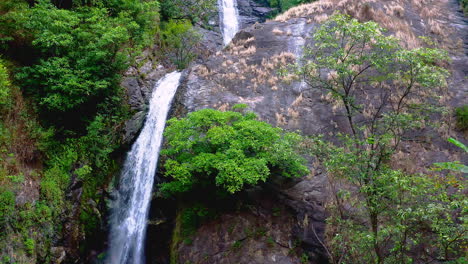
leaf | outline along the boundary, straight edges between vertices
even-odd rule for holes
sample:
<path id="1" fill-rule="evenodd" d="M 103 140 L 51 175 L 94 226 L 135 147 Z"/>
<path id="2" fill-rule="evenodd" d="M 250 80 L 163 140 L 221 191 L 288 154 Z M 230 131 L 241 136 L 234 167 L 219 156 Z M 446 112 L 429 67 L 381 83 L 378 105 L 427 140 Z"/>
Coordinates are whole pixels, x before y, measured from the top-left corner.
<path id="1" fill-rule="evenodd" d="M 468 152 L 468 146 L 465 145 L 461 142 L 453 138 L 449 138 L 448 141 L 456 146 L 460 148 L 466 152 Z"/>

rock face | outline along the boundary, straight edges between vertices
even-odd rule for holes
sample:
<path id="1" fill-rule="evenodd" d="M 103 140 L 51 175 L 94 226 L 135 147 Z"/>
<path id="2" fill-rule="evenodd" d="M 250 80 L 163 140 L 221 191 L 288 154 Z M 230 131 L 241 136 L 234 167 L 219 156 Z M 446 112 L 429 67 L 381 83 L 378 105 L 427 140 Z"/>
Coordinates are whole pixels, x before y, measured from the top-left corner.
<path id="1" fill-rule="evenodd" d="M 151 93 L 155 84 L 161 78 L 169 71 L 161 65 L 155 65 L 154 60 L 152 56 L 151 51 L 147 50 L 136 60 L 136 65 L 141 65 L 138 67 L 132 67 L 128 69 L 120 85 L 125 89 L 127 96 L 127 101 L 131 109 L 135 111 L 135 113 L 130 120 L 127 121 L 125 125 L 123 140 L 124 144 L 130 144 L 135 139 L 143 125 L 146 117 L 147 108 Z"/>
<path id="2" fill-rule="evenodd" d="M 203 226 L 199 229 L 195 238 L 189 245 L 182 243 L 178 251 L 180 255 L 179 263 L 218 263 L 222 264 L 241 263 L 262 264 L 266 263 L 291 264 L 300 263 L 299 258 L 292 253 L 292 246 L 294 242 L 291 235 L 293 227 L 293 218 L 286 212 L 281 212 L 279 208 L 278 213 L 273 216 L 269 213 L 254 212 L 247 212 L 227 214 L 223 215 L 218 219 Z"/>
<path id="3" fill-rule="evenodd" d="M 260 3 L 253 0 L 238 0 L 237 5 L 239 12 L 240 22 L 241 26 L 240 27 L 241 29 L 245 28 L 250 25 L 254 24 L 258 22 L 265 22 L 267 17 L 274 9 L 270 8 L 264 3 Z"/>
<path id="4" fill-rule="evenodd" d="M 374 20 L 401 39 L 403 45 L 412 48 L 422 45 L 416 36 L 429 35 L 449 51 L 454 60 L 451 66 L 453 72 L 449 86 L 451 107 L 466 104 L 468 87 L 465 79 L 467 66 L 465 25 L 457 13 L 456 8 L 451 1 L 436 1 L 433 6 L 422 6 L 412 1 L 405 2 L 402 10 L 389 8 L 399 3 L 380 2 L 368 0 L 354 1 L 324 0 L 290 10 L 273 21 L 253 25 L 240 31 L 228 47 L 189 70 L 178 97 L 179 103 L 189 112 L 208 107 L 225 110 L 238 103 L 244 103 L 263 120 L 289 130 L 298 130 L 304 135 L 323 134 L 331 136 L 338 132 L 350 132 L 345 119 L 326 103 L 319 92 L 309 89 L 292 75 L 279 75 L 278 70 L 296 61 L 297 57 L 301 56 L 302 46 L 313 43 L 309 37 L 316 27 L 337 9 L 363 21 Z M 196 263 L 277 263 L 298 263 L 298 259 L 282 253 L 293 248 L 286 240 L 297 241 L 308 254 L 310 263 L 327 263 L 321 242 L 324 237 L 326 213 L 324 207 L 327 202 L 327 184 L 326 175 L 316 170 L 310 175 L 295 182 L 271 186 L 280 202 L 291 213 L 282 220 L 283 225 L 277 225 L 271 212 L 261 216 L 250 213 L 238 215 L 228 214 L 222 216 L 220 220 L 204 224 L 198 231 L 192 245 L 181 245 L 178 252 L 180 260 Z M 403 159 L 417 160 L 413 166 L 426 167 L 441 158 L 437 153 L 456 153 L 444 142 L 442 134 L 433 133 L 427 143 L 434 143 L 415 146 L 410 143 L 403 144 Z M 263 241 L 253 243 L 247 240 L 241 254 L 230 251 L 229 246 L 245 237 L 241 231 L 229 233 L 229 225 L 249 227 L 263 222 L 268 234 L 281 229 L 281 245 L 271 250 L 264 250 Z M 460 138 L 456 131 L 449 131 L 453 135 Z M 434 18 L 443 23 L 434 25 Z M 450 25 L 455 25 L 455 29 L 450 29 Z M 246 2 L 241 0 L 239 6 Z M 251 9 L 244 8 L 245 13 Z M 203 252 L 208 254 L 204 259 Z"/>
<path id="5" fill-rule="evenodd" d="M 301 219 L 296 219 L 296 212 L 290 208 L 274 190 L 267 188 L 263 190 L 257 188 L 247 191 L 247 197 L 243 197 L 243 205 L 235 211 L 225 213 L 213 220 L 207 222 L 198 229 L 195 234 L 176 246 L 177 253 L 174 258 L 176 263 L 227 263 L 248 263 L 259 264 L 270 263 L 293 264 L 305 263 L 308 258 L 303 249 L 303 240 L 297 238 L 308 233 L 297 228 L 297 220 L 303 228 L 313 224 L 310 217 L 303 215 Z M 301 231 L 301 235 L 295 234 Z"/>
<path id="6" fill-rule="evenodd" d="M 129 106 L 136 112 L 130 120 L 126 122 L 123 140 L 125 144 L 131 143 L 135 138 L 142 127 L 146 116 L 148 102 L 154 84 L 169 71 L 161 65 L 156 65 L 154 57 L 151 50 L 146 50 L 141 56 L 136 59 L 136 66 L 133 66 L 128 69 L 120 85 L 126 90 Z M 199 32 L 202 37 L 201 44 L 197 52 L 199 55 L 196 62 L 201 63 L 207 58 L 223 48 L 223 42 L 222 35 L 219 28 L 219 14 L 215 12 L 215 16 L 209 20 L 210 29 L 198 25 L 194 28 Z M 263 22 L 272 9 L 267 7 L 252 0 L 238 0 L 238 4 L 240 20 L 240 28 L 244 28 L 257 22 Z"/>

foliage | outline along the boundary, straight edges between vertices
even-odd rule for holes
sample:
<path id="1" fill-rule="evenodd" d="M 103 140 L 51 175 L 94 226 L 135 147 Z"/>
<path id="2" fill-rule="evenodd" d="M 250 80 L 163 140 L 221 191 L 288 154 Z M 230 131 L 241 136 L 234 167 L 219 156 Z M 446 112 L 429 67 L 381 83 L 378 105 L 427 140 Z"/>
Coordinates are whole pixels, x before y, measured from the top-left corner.
<path id="1" fill-rule="evenodd" d="M 468 0 L 461 0 L 460 3 L 462 9 L 465 15 L 467 15 L 468 13 Z"/>
<path id="2" fill-rule="evenodd" d="M 193 24 L 202 22 L 203 23 L 207 23 L 209 19 L 215 15 L 217 6 L 217 0 L 161 0 L 161 14 L 164 19 L 168 21 L 171 20 L 188 20 Z"/>
<path id="3" fill-rule="evenodd" d="M 180 69 L 186 68 L 189 64 L 196 56 L 195 52 L 201 40 L 201 35 L 194 30 L 190 22 L 186 20 L 182 20 L 178 21 L 172 20 L 164 24 L 163 30 L 161 34 L 161 38 L 163 49 L 169 56 L 174 64 Z"/>
<path id="4" fill-rule="evenodd" d="M 15 196 L 13 192 L 9 191 L 1 190 L 0 195 L 0 226 L 4 227 L 4 226 L 9 220 L 14 212 L 15 206 Z M 2 233 L 6 229 L 2 228 L 2 229 Z M 4 234 L 0 234 L 0 235 L 4 235 Z"/>
<path id="5" fill-rule="evenodd" d="M 450 162 L 446 162 L 436 163 L 434 164 L 437 169 L 442 170 L 449 170 L 455 172 L 468 173 L 468 166 L 460 163 L 459 161 L 454 161 Z M 449 137 L 448 141 L 461 149 L 465 152 L 468 153 L 468 146 L 465 145 L 459 141 L 455 139 Z"/>
<path id="6" fill-rule="evenodd" d="M 285 133 L 282 129 L 273 127 L 267 123 L 256 120 L 256 115 L 251 112 L 242 113 L 229 111 L 223 112 L 211 109 L 205 109 L 190 113 L 186 118 L 169 120 L 164 134 L 167 141 L 167 148 L 160 153 L 167 158 L 164 167 L 166 176 L 173 178 L 172 182 L 162 184 L 162 191 L 172 193 L 185 192 L 199 186 L 217 186 L 231 193 L 237 192 L 248 186 L 256 185 L 261 181 L 265 182 L 271 174 L 277 174 L 287 177 L 298 177 L 309 173 L 304 164 L 305 160 L 293 151 L 302 138 L 294 133 Z"/>
<path id="7" fill-rule="evenodd" d="M 27 34 L 21 26 L 26 19 L 23 11 L 27 9 L 27 5 L 26 1 L 18 0 L 4 0 L 0 2 L 0 50 L 6 49 L 11 42 L 21 42 L 25 40 Z"/>
<path id="8" fill-rule="evenodd" d="M 420 48 L 409 50 L 402 48 L 393 37 L 384 35 L 384 30 L 374 22 L 361 23 L 345 15 L 337 14 L 321 26 L 313 35 L 316 44 L 305 49 L 304 67 L 301 72 L 309 86 L 323 91 L 325 95 L 331 97 L 332 102 L 339 108 L 344 109 L 352 134 L 363 138 L 365 134 L 374 136 L 380 134 L 384 134 L 396 126 L 399 130 L 390 131 L 396 136 L 401 135 L 401 126 L 408 127 L 421 124 L 414 119 L 418 116 L 426 116 L 435 110 L 432 104 L 426 103 L 431 99 L 438 100 L 446 84 L 447 71 L 439 65 L 448 59 L 447 53 L 441 50 L 429 48 Z M 356 127 L 354 118 L 358 116 L 365 119 L 366 129 L 360 135 Z"/>
<path id="9" fill-rule="evenodd" d="M 89 219 L 96 219 L 96 206 L 103 197 L 99 192 L 109 181 L 117 167 L 111 155 L 120 145 L 119 128 L 123 120 L 128 117 L 128 110 L 123 103 L 123 92 L 119 86 L 120 75 L 130 62 L 134 53 L 150 43 L 158 26 L 158 5 L 156 1 L 123 0 L 103 1 L 88 1 L 82 5 L 77 0 L 72 8 L 59 9 L 46 0 L 42 0 L 31 6 L 22 1 L 1 1 L 0 6 L 0 49 L 10 60 L 17 59 L 13 65 L 18 67 L 17 80 L 29 98 L 24 98 L 22 92 L 11 84 L 4 62 L 0 61 L 0 132 L 0 176 L 2 208 L 0 241 L 11 241 L 8 245 L 0 242 L 1 256 L 20 263 L 50 263 L 50 246 L 61 237 L 61 219 L 67 216 L 70 201 L 66 199 L 66 191 L 72 178 L 77 178 L 78 183 L 83 186 L 82 204 L 80 210 L 82 214 L 81 218 L 88 237 L 92 240 L 96 225 Z M 40 185 L 40 199 L 33 204 L 15 204 L 15 195 L 25 187 L 16 182 L 21 179 Z M 50 128 L 42 129 L 36 121 L 35 110 L 39 114 L 44 124 Z M 29 166 L 41 168 L 45 159 L 44 172 L 37 172 Z M 27 56 L 19 56 L 15 53 L 17 49 L 24 50 Z M 3 212 L 11 212 L 15 212 L 3 217 Z"/>
<path id="10" fill-rule="evenodd" d="M 10 86 L 10 82 L 7 70 L 5 66 L 3 64 L 2 60 L 0 60 L 0 106 L 5 105 L 8 101 L 8 99 L 10 91 L 9 86 Z"/>
<path id="11" fill-rule="evenodd" d="M 455 114 L 457 123 L 457 127 L 462 130 L 468 130 L 468 105 L 464 105 L 455 109 Z"/>
<path id="12" fill-rule="evenodd" d="M 127 46 L 133 38 L 139 39 L 143 37 L 139 26 L 127 12 L 121 12 L 114 17 L 110 16 L 106 8 L 91 8 L 85 7 L 74 10 L 57 9 L 47 1 L 41 1 L 27 12 L 29 18 L 23 27 L 33 32 L 34 38 L 31 44 L 43 54 L 37 64 L 25 68 L 18 76 L 23 86 L 33 95 L 45 111 L 59 116 L 58 121 L 64 121 L 64 118 L 69 118 L 75 110 L 85 107 L 89 109 L 88 114 L 81 113 L 82 119 L 88 118 L 96 112 L 96 103 L 119 93 L 118 88 L 119 73 L 127 67 Z M 152 12 L 151 8 L 146 12 Z"/>
<path id="13" fill-rule="evenodd" d="M 430 48 L 407 50 L 401 47 L 393 37 L 386 36 L 383 29 L 373 22 L 361 23 L 344 15 L 335 14 L 314 33 L 315 45 L 306 48 L 304 60 L 299 71 L 311 88 L 320 90 L 336 111 L 342 111 L 348 122 L 349 134 L 340 136 L 335 143 L 326 142 L 320 137 L 314 138 L 307 144 L 311 152 L 326 169 L 333 198 L 329 205 L 328 232 L 326 244 L 331 262 L 338 263 L 411 263 L 416 260 L 442 259 L 446 261 L 456 259 L 462 252 L 461 244 L 465 235 L 466 218 L 463 216 L 468 207 L 463 196 L 464 182 L 457 178 L 441 178 L 431 175 L 410 175 L 398 170 L 392 170 L 388 164 L 393 154 L 409 131 L 426 126 L 429 114 L 437 111 L 436 101 L 442 96 L 448 72 L 440 66 L 447 58 L 446 52 Z M 423 253 L 418 247 L 424 248 Z"/>
<path id="14" fill-rule="evenodd" d="M 181 233 L 182 237 L 186 239 L 193 235 L 200 224 L 208 219 L 213 217 L 214 214 L 215 213 L 201 203 L 196 203 L 189 207 L 183 209 L 181 213 Z"/>
<path id="15" fill-rule="evenodd" d="M 420 174 L 410 175 L 398 170 L 393 170 L 383 164 L 378 171 L 373 171 L 372 176 L 366 175 L 362 168 L 367 167 L 372 155 L 368 152 L 363 152 L 361 147 L 368 144 L 364 141 L 357 141 L 349 136 L 341 136 L 345 146 L 339 147 L 315 137 L 309 146 L 312 151 L 319 159 L 329 174 L 329 180 L 334 196 L 333 201 L 327 206 L 331 216 L 327 219 L 328 226 L 327 239 L 331 259 L 333 263 L 355 263 L 361 261 L 367 263 L 412 263 L 416 260 L 442 259 L 446 261 L 453 260 L 462 255 L 462 247 L 466 234 L 466 213 L 468 205 L 463 193 L 466 185 L 462 178 Z M 417 247 L 424 247 L 426 252 L 417 251 Z M 353 210 L 345 209 L 352 206 Z"/>

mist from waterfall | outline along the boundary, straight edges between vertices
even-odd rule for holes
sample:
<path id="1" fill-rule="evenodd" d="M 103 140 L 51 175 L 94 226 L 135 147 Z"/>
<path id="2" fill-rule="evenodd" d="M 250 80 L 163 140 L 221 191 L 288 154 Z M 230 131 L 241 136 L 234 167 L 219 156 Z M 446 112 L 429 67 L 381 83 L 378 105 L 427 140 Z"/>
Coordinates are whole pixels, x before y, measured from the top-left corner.
<path id="1" fill-rule="evenodd" d="M 223 35 L 223 39 L 224 45 L 228 45 L 231 41 L 239 29 L 239 19 L 237 5 L 237 0 L 218 0 L 219 11 L 220 21 L 220 25 L 221 31 Z"/>
<path id="2" fill-rule="evenodd" d="M 168 113 L 174 96 L 179 85 L 181 74 L 180 72 L 172 72 L 163 77 L 155 86 L 149 105 L 149 111 L 145 123 L 141 132 L 128 154 L 121 173 L 121 177 L 117 195 L 111 219 L 111 231 L 109 255 L 106 260 L 110 264 L 139 264 L 144 263 L 144 243 L 147 224 L 147 220 L 155 174 L 157 167 L 159 153 L 163 139 L 163 133 Z"/>

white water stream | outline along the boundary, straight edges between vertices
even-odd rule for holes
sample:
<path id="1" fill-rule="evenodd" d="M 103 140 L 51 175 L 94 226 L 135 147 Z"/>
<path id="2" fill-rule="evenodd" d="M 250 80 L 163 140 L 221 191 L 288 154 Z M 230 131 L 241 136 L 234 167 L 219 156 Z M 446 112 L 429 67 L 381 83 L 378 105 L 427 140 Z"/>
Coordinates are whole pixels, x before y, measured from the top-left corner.
<path id="1" fill-rule="evenodd" d="M 220 23 L 221 30 L 223 35 L 223 39 L 224 45 L 228 45 L 231 41 L 239 29 L 239 19 L 237 5 L 237 0 L 218 0 Z"/>
<path id="2" fill-rule="evenodd" d="M 170 106 L 180 81 L 181 72 L 172 72 L 163 77 L 156 85 L 151 98 L 147 118 L 140 134 L 129 152 L 122 170 L 118 194 L 111 219 L 111 231 L 109 255 L 108 254 L 107 263 L 112 264 L 139 264 L 144 263 L 144 243 L 147 224 L 147 219 L 156 169 L 166 121 Z"/>

